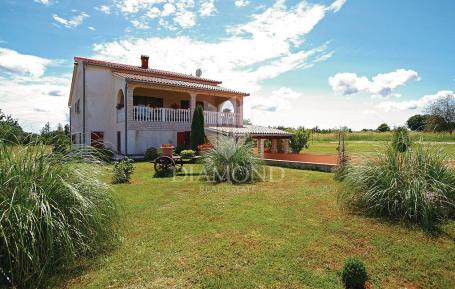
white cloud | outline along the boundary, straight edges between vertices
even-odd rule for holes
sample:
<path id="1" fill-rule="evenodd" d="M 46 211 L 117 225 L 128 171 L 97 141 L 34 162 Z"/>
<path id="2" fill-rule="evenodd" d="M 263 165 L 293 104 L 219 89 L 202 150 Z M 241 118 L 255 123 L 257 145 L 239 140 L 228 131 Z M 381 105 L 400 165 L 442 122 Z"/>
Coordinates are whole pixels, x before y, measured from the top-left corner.
<path id="1" fill-rule="evenodd" d="M 259 92 L 262 88 L 262 82 L 276 77 L 287 72 L 308 67 L 317 62 L 327 60 L 332 55 L 325 44 L 309 50 L 305 50 L 298 46 L 303 38 L 326 13 L 326 7 L 319 5 L 313 5 L 304 2 L 292 7 L 286 7 L 283 3 L 279 3 L 259 14 L 253 15 L 249 22 L 227 29 L 228 36 L 220 40 L 214 41 L 198 41 L 191 38 L 182 36 L 161 38 L 157 37 L 149 38 L 132 38 L 124 40 L 95 44 L 94 50 L 96 58 L 133 64 L 137 65 L 139 55 L 144 54 L 150 55 L 150 65 L 157 68 L 190 73 L 194 73 L 195 69 L 201 66 L 206 77 L 224 80 L 223 85 L 254 93 Z M 296 28 L 288 29 L 275 27 L 281 26 L 283 19 L 291 19 L 297 21 Z M 313 17 L 313 20 L 298 21 L 298 17 L 306 17 Z M 265 21 L 267 25 L 259 25 Z M 287 24 L 286 27 L 295 27 Z"/>
<path id="2" fill-rule="evenodd" d="M 333 12 L 338 12 L 346 2 L 346 0 L 337 0 L 333 2 L 329 7 L 329 9 L 335 11 Z"/>
<path id="3" fill-rule="evenodd" d="M 0 48 L 0 71 L 5 71 L 11 74 L 23 75 L 23 76 L 27 75 L 35 77 L 43 76 L 47 66 L 53 63 L 52 60 L 31 55 L 21 54 L 13 50 L 5 48 Z"/>
<path id="4" fill-rule="evenodd" d="M 175 30 L 179 28 L 184 29 L 188 29 L 194 27 L 197 23 L 199 15 L 203 17 L 213 16 L 216 13 L 215 0 L 131 0 L 114 0 L 115 6 L 125 17 L 128 21 L 135 20 L 139 17 L 147 17 L 151 19 L 157 19 L 158 25 L 170 30 Z"/>
<path id="5" fill-rule="evenodd" d="M 138 18 L 140 19 L 135 19 L 131 20 L 131 23 L 135 28 L 140 29 L 148 29 L 150 28 L 146 20 L 144 19 Z"/>
<path id="6" fill-rule="evenodd" d="M 249 1 L 247 0 L 236 0 L 234 3 L 236 7 L 244 7 L 248 5 L 249 5 Z"/>
<path id="7" fill-rule="evenodd" d="M 252 21 L 246 24 L 231 27 L 229 31 L 239 36 L 243 35 L 246 36 L 250 35 L 257 39 L 268 39 L 277 38 L 277 40 L 286 42 L 291 40 L 294 45 L 298 45 L 301 40 L 301 36 L 310 32 L 314 27 L 325 15 L 326 11 L 326 7 L 322 5 L 311 5 L 304 1 L 297 4 L 294 8 L 290 9 L 285 5 L 285 1 L 278 0 L 274 5 L 263 12 L 252 16 Z"/>
<path id="8" fill-rule="evenodd" d="M 95 8 L 95 9 L 100 11 L 108 15 L 111 13 L 111 10 L 109 6 L 107 5 L 102 5 L 100 6 Z"/>
<path id="9" fill-rule="evenodd" d="M 423 108 L 429 104 L 440 98 L 448 95 L 455 96 L 455 92 L 448 90 L 443 90 L 431 95 L 426 95 L 421 98 L 416 100 L 402 101 L 399 102 L 395 101 L 385 101 L 378 104 L 376 107 L 386 112 L 394 110 L 411 110 L 416 109 Z"/>
<path id="10" fill-rule="evenodd" d="M 50 5 L 50 1 L 48 0 L 34 0 L 34 2 L 43 4 L 44 5 Z"/>
<path id="11" fill-rule="evenodd" d="M 343 95 L 350 95 L 362 92 L 369 93 L 377 96 L 386 97 L 391 96 L 395 88 L 405 85 L 408 82 L 412 80 L 419 80 L 418 73 L 412 70 L 398 69 L 396 71 L 377 75 L 373 77 L 371 81 L 366 76 L 359 76 L 354 73 L 338 73 L 329 78 L 329 84 L 336 93 Z"/>
<path id="12" fill-rule="evenodd" d="M 215 8 L 214 0 L 203 0 L 202 2 L 201 0 L 200 8 L 199 12 L 201 16 L 211 16 L 215 15 L 216 11 L 216 6 Z"/>
<path id="13" fill-rule="evenodd" d="M 163 5 L 163 10 L 161 14 L 162 17 L 166 17 L 172 15 L 176 10 L 175 6 L 171 3 L 167 3 Z"/>
<path id="14" fill-rule="evenodd" d="M 147 13 L 146 15 L 151 19 L 153 19 L 158 18 L 161 14 L 161 10 L 156 7 L 152 7 Z"/>
<path id="15" fill-rule="evenodd" d="M 196 23 L 196 16 L 193 12 L 187 11 L 181 11 L 177 13 L 175 18 L 174 19 L 174 20 L 180 27 L 185 28 L 189 28 L 193 27 Z"/>
<path id="16" fill-rule="evenodd" d="M 49 121 L 51 126 L 55 126 L 59 123 L 63 123 L 67 122 L 67 116 L 68 112 L 67 105 L 69 90 L 71 79 L 70 75 L 65 75 L 60 77 L 55 77 L 45 76 L 36 78 L 28 77 L 6 78 L 0 78 L 0 97 L 1 109 L 8 114 L 12 114 L 14 118 L 18 118 L 20 124 L 25 130 L 37 132 L 45 123 Z"/>
<path id="17" fill-rule="evenodd" d="M 68 19 L 63 18 L 55 14 L 53 15 L 53 19 L 60 24 L 67 28 L 74 28 L 82 24 L 84 20 L 85 19 L 89 17 L 88 13 L 82 12 L 78 15 L 76 15 Z"/>
<path id="18" fill-rule="evenodd" d="M 87 28 L 92 31 L 96 31 L 97 30 L 93 27 L 91 26 Z"/>
<path id="19" fill-rule="evenodd" d="M 285 110 L 289 110 L 293 101 L 303 96 L 302 94 L 287 87 L 282 87 L 272 91 L 271 94 L 266 96 L 262 95 L 258 97 L 253 96 L 249 101 L 251 108 L 254 110 L 270 112 L 273 112 Z"/>

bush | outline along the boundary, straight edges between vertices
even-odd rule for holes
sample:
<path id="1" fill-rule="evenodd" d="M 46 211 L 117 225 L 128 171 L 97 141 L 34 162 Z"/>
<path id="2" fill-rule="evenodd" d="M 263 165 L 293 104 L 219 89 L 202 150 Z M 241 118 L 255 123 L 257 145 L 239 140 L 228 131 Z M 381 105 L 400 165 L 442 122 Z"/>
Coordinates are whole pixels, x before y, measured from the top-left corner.
<path id="1" fill-rule="evenodd" d="M 393 131 L 392 142 L 392 147 L 399 152 L 404 152 L 411 146 L 411 142 L 408 131 L 405 127 L 398 127 Z"/>
<path id="2" fill-rule="evenodd" d="M 305 128 L 304 127 L 300 127 L 296 129 L 287 129 L 287 131 L 293 134 L 292 138 L 290 140 L 290 147 L 293 153 L 300 153 L 300 151 L 304 148 L 308 148 L 309 146 L 308 142 L 310 138 L 310 130 L 305 130 Z"/>
<path id="3" fill-rule="evenodd" d="M 194 157 L 196 152 L 192 150 L 182 150 L 180 153 L 181 157 L 186 159 Z"/>
<path id="4" fill-rule="evenodd" d="M 109 188 L 95 177 L 93 166 L 62 161 L 57 155 L 50 155 L 46 147 L 40 145 L 19 147 L 10 147 L 0 144 L 0 220 L 0 286 L 5 285 L 20 288 L 44 288 L 47 280 L 58 272 L 72 265 L 77 258 L 85 256 L 90 257 L 99 252 L 110 247 L 118 240 L 116 226 L 118 214 L 116 206 L 110 195 Z"/>
<path id="5" fill-rule="evenodd" d="M 232 138 L 224 136 L 220 136 L 213 148 L 206 151 L 203 155 L 203 164 L 208 178 L 213 181 L 218 182 L 246 183 L 257 179 L 257 174 L 260 162 L 254 154 L 252 143 L 244 144 Z"/>
<path id="6" fill-rule="evenodd" d="M 151 147 L 147 149 L 144 156 L 144 160 L 148 161 L 152 161 L 156 159 L 159 155 L 160 156 L 158 149 L 153 147 Z"/>
<path id="7" fill-rule="evenodd" d="M 455 187 L 455 171 L 449 167 L 440 151 L 433 147 L 416 144 L 411 148 L 401 153 L 389 144 L 374 158 L 366 159 L 363 165 L 350 168 L 346 176 L 347 187 L 340 195 L 340 201 L 354 209 L 359 209 L 371 215 L 409 221 L 421 224 L 424 228 L 429 229 L 439 222 L 443 221 L 454 215 Z"/>
<path id="8" fill-rule="evenodd" d="M 346 289 L 363 289 L 366 281 L 367 281 L 367 272 L 366 268 L 363 263 L 357 259 L 353 258 L 345 261 L 344 267 L 342 273 L 342 280 L 344 284 Z"/>
<path id="9" fill-rule="evenodd" d="M 127 157 L 124 157 L 121 161 L 117 162 L 114 163 L 113 174 L 112 183 L 116 184 L 123 183 L 129 183 L 132 174 L 134 170 L 133 161 L 133 160 Z"/>

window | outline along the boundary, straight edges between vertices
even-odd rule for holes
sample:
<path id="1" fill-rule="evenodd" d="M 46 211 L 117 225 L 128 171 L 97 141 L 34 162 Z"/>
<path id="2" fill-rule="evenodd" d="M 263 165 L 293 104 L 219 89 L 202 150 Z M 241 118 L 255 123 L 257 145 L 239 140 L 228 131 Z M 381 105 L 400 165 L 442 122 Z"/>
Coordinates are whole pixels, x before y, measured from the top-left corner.
<path id="1" fill-rule="evenodd" d="M 133 101 L 133 105 L 136 106 L 143 106 L 152 107 L 156 108 L 163 107 L 163 99 L 161 98 L 154 97 L 134 96 Z"/>
<path id="2" fill-rule="evenodd" d="M 124 106 L 124 95 L 121 89 L 118 93 L 117 97 L 117 101 L 116 108 L 119 110 L 123 108 Z"/>
<path id="3" fill-rule="evenodd" d="M 80 114 L 80 99 L 78 99 L 75 104 L 75 105 L 74 109 L 76 114 Z"/>

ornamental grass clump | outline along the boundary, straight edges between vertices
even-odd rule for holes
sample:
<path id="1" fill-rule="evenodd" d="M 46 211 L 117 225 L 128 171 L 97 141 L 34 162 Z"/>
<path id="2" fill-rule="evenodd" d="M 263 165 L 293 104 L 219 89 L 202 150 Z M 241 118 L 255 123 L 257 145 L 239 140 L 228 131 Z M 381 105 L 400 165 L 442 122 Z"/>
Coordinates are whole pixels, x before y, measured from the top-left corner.
<path id="1" fill-rule="evenodd" d="M 254 154 L 252 143 L 245 143 L 226 136 L 220 136 L 212 148 L 206 151 L 203 155 L 203 163 L 205 171 L 209 180 L 216 182 L 247 183 L 259 179 L 259 173 L 260 162 Z"/>
<path id="2" fill-rule="evenodd" d="M 377 156 L 365 160 L 363 165 L 350 167 L 346 176 L 346 188 L 340 193 L 340 200 L 354 210 L 361 211 L 371 215 L 413 222 L 419 224 L 427 229 L 433 228 L 436 224 L 455 216 L 455 172 L 445 161 L 445 156 L 437 148 L 427 145 L 415 144 L 403 151 L 392 145 L 387 145 L 382 152 L 378 152 Z"/>
<path id="3" fill-rule="evenodd" d="M 92 165 L 68 162 L 49 152 L 45 146 L 35 146 L 15 147 L 0 145 L 0 285 L 22 288 L 43 288 L 50 277 L 61 271 L 70 267 L 78 257 L 90 257 L 112 246 L 117 240 L 117 223 L 118 213 L 115 203 L 110 194 L 108 186 L 96 179 Z"/>

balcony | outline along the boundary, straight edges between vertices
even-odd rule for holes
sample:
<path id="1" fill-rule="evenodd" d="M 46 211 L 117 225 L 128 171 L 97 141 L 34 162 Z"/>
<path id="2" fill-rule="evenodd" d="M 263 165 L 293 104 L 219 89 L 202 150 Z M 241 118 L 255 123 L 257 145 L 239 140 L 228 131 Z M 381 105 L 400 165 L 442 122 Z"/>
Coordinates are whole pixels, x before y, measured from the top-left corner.
<path id="1" fill-rule="evenodd" d="M 192 115 L 190 109 L 183 109 L 161 108 L 151 108 L 143 106 L 133 106 L 133 120 L 140 122 L 156 122 L 179 123 L 191 123 Z M 204 111 L 204 117 L 205 125 L 212 126 L 236 126 L 239 118 L 239 114 L 237 113 L 215 112 L 211 111 Z"/>

